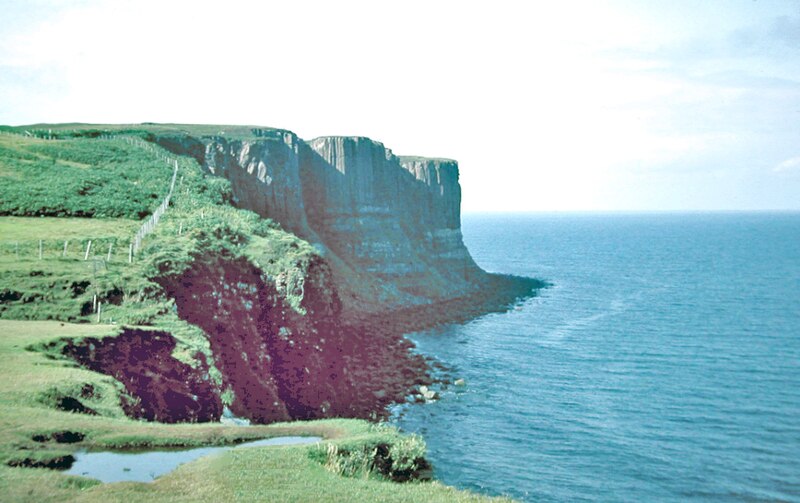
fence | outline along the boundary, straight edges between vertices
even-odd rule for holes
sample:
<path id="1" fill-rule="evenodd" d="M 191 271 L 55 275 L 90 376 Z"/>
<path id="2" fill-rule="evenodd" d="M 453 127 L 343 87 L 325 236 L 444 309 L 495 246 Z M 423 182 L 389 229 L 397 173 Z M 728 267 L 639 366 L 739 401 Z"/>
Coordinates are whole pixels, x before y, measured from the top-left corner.
<path id="1" fill-rule="evenodd" d="M 0 130 L 0 134 L 3 134 L 9 136 L 16 136 L 26 138 L 34 138 L 48 140 L 55 140 L 64 139 L 53 135 L 52 130 L 42 131 L 44 130 L 25 130 L 21 131 L 11 130 Z"/>
<path id="2" fill-rule="evenodd" d="M 53 239 L 39 239 L 8 241 L 0 242 L 0 259 L 13 259 L 18 261 L 35 260 L 57 259 L 80 260 L 86 261 L 96 257 L 102 258 L 107 262 L 118 261 L 130 261 L 131 248 L 127 239 L 116 237 L 94 237 L 92 238 Z"/>
<path id="3" fill-rule="evenodd" d="M 168 193 L 160 205 L 142 225 L 135 235 L 132 244 L 132 254 L 135 255 L 141 247 L 144 237 L 153 232 L 160 219 L 166 211 L 173 193 L 178 171 L 178 161 L 175 159 L 173 174 Z"/>
<path id="4" fill-rule="evenodd" d="M 159 221 L 168 209 L 170 200 L 174 192 L 179 166 L 177 157 L 172 156 L 157 148 L 150 143 L 133 136 L 104 134 L 97 137 L 101 139 L 122 139 L 128 144 L 137 146 L 146 150 L 153 154 L 159 159 L 169 164 L 174 164 L 173 174 L 168 193 L 161 203 L 146 221 L 142 225 L 136 233 L 130 245 L 129 261 L 131 261 L 141 248 L 144 238 L 154 231 Z"/>
<path id="5" fill-rule="evenodd" d="M 144 149 L 155 155 L 158 159 L 170 164 L 174 165 L 173 174 L 168 192 L 166 196 L 155 210 L 136 232 L 128 247 L 128 259 L 130 263 L 141 247 L 145 237 L 154 231 L 159 221 L 168 209 L 170 200 L 173 195 L 179 166 L 178 158 L 169 154 L 147 142 L 135 136 L 121 135 L 102 133 L 93 138 L 104 140 L 121 139 L 127 143 Z M 0 134 L 51 140 L 63 139 L 53 135 L 52 130 L 26 130 L 22 131 L 0 130 Z M 19 242 L 16 246 L 16 254 L 19 255 Z M 67 243 L 64 245 L 66 251 Z M 40 249 L 40 259 L 42 254 Z"/>

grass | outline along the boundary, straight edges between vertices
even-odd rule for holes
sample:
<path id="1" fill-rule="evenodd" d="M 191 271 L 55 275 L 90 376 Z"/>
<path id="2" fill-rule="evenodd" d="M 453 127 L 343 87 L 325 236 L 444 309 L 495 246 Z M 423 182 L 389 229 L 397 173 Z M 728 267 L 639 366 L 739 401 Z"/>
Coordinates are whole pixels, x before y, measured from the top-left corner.
<path id="1" fill-rule="evenodd" d="M 289 435 L 324 436 L 323 448 L 328 443 L 352 450 L 353 446 L 402 443 L 404 438 L 392 428 L 354 420 L 339 419 L 245 427 L 205 424 L 167 425 L 137 421 L 125 418 L 119 405 L 120 385 L 111 377 L 79 368 L 67 360 L 48 358 L 47 354 L 26 349 L 43 346 L 63 337 L 100 337 L 113 334 L 118 327 L 107 325 L 72 324 L 56 322 L 0 320 L 0 448 L 0 492 L 4 501 L 95 501 L 99 502 L 116 501 L 405 501 L 488 501 L 483 497 L 452 489 L 435 482 L 399 484 L 385 480 L 374 474 L 363 474 L 357 478 L 340 476 L 327 469 L 314 455 L 317 446 L 260 447 L 228 451 L 188 463 L 150 484 L 130 483 L 101 484 L 85 477 L 66 476 L 49 469 L 9 467 L 7 462 L 24 458 L 43 460 L 65 455 L 78 449 L 100 450 L 116 447 L 222 445 L 249 439 Z M 95 388 L 94 397 L 86 401 L 102 415 L 92 416 L 55 410 L 43 398 L 53 390 L 73 391 L 88 386 Z M 61 431 L 79 432 L 86 436 L 80 443 L 35 442 L 32 437 Z"/>
<path id="2" fill-rule="evenodd" d="M 0 215 L 39 216 L 120 217 L 138 219 L 147 216 L 167 193 L 173 169 L 152 152 L 127 143 L 124 139 L 97 140 L 73 139 L 58 141 L 47 141 L 0 134 L 0 191 L 3 195 L 0 205 Z"/>
<path id="3" fill-rule="evenodd" d="M 279 229 L 277 225 L 252 213 L 230 207 L 230 185 L 226 180 L 206 175 L 194 159 L 182 158 L 178 161 L 180 177 L 171 201 L 171 206 L 154 233 L 145 239 L 144 246 L 132 264 L 128 264 L 129 242 L 142 221 L 125 218 L 97 218 L 96 201 L 90 197 L 72 194 L 61 207 L 70 209 L 65 217 L 0 217 L 0 318 L 10 319 L 96 322 L 95 297 L 103 306 L 100 321 L 149 326 L 169 331 L 178 341 L 174 354 L 180 361 L 195 366 L 199 352 L 212 363 L 212 376 L 219 381 L 206 335 L 197 327 L 177 318 L 173 301 L 166 296 L 156 279 L 171 274 L 178 275 L 200 258 L 215 253 L 259 262 L 265 278 L 274 280 L 282 274 L 291 279 L 303 274 L 314 251 L 309 244 Z M 27 194 L 33 186 L 47 200 L 63 199 L 62 188 L 58 182 L 65 173 L 59 166 L 40 166 L 46 185 L 28 176 L 29 167 L 12 162 L 46 150 L 58 159 L 66 157 L 91 167 L 72 173 L 72 182 L 81 186 L 94 179 L 95 173 L 115 169 L 120 178 L 109 182 L 115 192 L 114 201 L 135 199 L 146 178 L 152 175 L 148 170 L 153 160 L 171 176 L 171 169 L 158 157 L 167 153 L 154 145 L 149 149 L 123 141 L 81 137 L 65 141 L 54 141 L 0 134 L 0 161 L 9 176 L 0 176 L 0 187 L 3 191 L 5 208 L 14 215 L 38 211 Z M 124 158 L 115 168 L 103 163 L 109 156 Z M 168 176 L 160 180 L 158 190 L 163 193 L 170 182 Z M 298 310 L 302 299 L 289 295 L 290 304 Z M 7 191 L 1 184 L 18 183 Z M 150 206 L 155 207 L 161 199 L 154 199 Z M 93 214 L 95 218 L 75 217 Z M 87 247 L 91 253 L 85 261 Z"/>
<path id="4" fill-rule="evenodd" d="M 435 162 L 451 164 L 458 163 L 454 159 L 444 158 L 437 158 L 417 156 L 409 156 L 403 155 L 398 157 L 401 162 Z"/>
<path id="5" fill-rule="evenodd" d="M 52 240 L 60 242 L 63 247 L 63 240 L 110 238 L 130 239 L 140 225 L 139 221 L 128 219 L 118 218 L 102 219 L 98 218 L 84 219 L 55 218 L 50 217 L 0 217 L 0 239 L 5 242 L 30 240 L 38 236 L 42 239 Z M 62 250 L 60 246 L 57 250 L 59 256 Z"/>
<path id="6" fill-rule="evenodd" d="M 4 130 L 19 133 L 29 131 L 34 134 L 51 134 L 56 137 L 65 138 L 80 136 L 90 136 L 104 134 L 132 134 L 143 136 L 150 134 L 169 135 L 181 135 L 186 134 L 198 137 L 214 136 L 240 140 L 266 136 L 271 137 L 276 137 L 288 132 L 282 129 L 264 126 L 244 125 L 179 124 L 163 123 L 121 124 L 94 124 L 68 123 L 66 124 L 36 124 L 16 127 L 0 126 L 0 131 Z"/>

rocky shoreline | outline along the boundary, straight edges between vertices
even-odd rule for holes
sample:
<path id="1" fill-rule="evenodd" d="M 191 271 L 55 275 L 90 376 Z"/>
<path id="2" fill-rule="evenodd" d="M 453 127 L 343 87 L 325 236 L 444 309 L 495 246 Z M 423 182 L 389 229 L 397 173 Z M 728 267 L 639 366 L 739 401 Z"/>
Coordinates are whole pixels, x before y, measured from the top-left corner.
<path id="1" fill-rule="evenodd" d="M 169 332 L 157 329 L 123 328 L 117 337 L 61 342 L 58 352 L 89 369 L 112 376 L 124 385 L 129 399 L 122 405 L 129 417 L 169 423 L 218 421 L 226 405 L 236 415 L 259 425 L 281 421 L 345 417 L 375 420 L 387 418 L 390 405 L 418 399 L 432 383 L 447 384 L 440 364 L 415 352 L 405 334 L 448 323 L 460 323 L 488 313 L 506 311 L 522 299 L 535 295 L 546 284 L 536 279 L 490 274 L 484 276 L 481 287 L 467 295 L 377 314 L 354 315 L 352 310 L 344 313 L 324 262 L 317 262 L 308 272 L 302 304 L 303 314 L 290 307 L 272 282 L 264 280 L 260 271 L 247 261 L 207 257 L 180 275 L 159 279 L 167 295 L 175 300 L 178 316 L 202 329 L 208 336 L 212 359 L 201 357 L 193 367 L 171 356 L 177 342 Z M 217 385 L 209 377 L 212 364 L 223 378 Z M 81 404 L 82 395 L 60 397 Z"/>
<path id="2" fill-rule="evenodd" d="M 462 323 L 489 313 L 506 311 L 522 300 L 536 295 L 547 283 L 537 279 L 506 275 L 492 274 L 487 277 L 487 287 L 468 295 L 426 305 L 410 307 L 381 315 L 366 316 L 357 322 L 363 328 L 354 332 L 364 334 L 359 340 L 361 360 L 358 366 L 357 380 L 362 382 L 362 392 L 356 402 L 355 417 L 373 419 L 389 417 L 389 405 L 406 402 L 410 398 L 420 396 L 420 387 L 435 384 L 453 384 L 445 381 L 450 378 L 440 363 L 414 352 L 414 344 L 404 336 L 409 333 L 429 329 L 442 324 Z"/>

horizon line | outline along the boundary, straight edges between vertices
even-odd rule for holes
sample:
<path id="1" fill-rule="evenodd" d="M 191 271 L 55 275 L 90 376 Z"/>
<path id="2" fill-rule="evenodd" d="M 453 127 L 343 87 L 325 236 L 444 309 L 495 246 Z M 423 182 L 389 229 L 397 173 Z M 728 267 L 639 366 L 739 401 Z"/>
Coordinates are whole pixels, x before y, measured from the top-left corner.
<path id="1" fill-rule="evenodd" d="M 461 214 L 520 214 L 600 214 L 719 214 L 724 213 L 728 214 L 733 213 L 800 213 L 800 208 L 793 209 L 779 208 L 770 209 L 770 208 L 765 209 L 616 209 L 584 210 L 580 209 L 572 210 L 507 210 L 501 209 L 479 210 L 468 210 L 462 209 Z"/>

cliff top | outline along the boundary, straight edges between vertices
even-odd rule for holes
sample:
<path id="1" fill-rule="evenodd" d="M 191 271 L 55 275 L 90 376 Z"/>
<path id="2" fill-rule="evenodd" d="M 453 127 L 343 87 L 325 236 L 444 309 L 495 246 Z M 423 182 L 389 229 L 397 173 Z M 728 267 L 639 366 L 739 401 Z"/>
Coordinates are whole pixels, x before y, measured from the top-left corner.
<path id="1" fill-rule="evenodd" d="M 342 139 L 351 140 L 356 142 L 363 141 L 379 145 L 394 155 L 401 162 L 432 162 L 452 164 L 457 164 L 456 160 L 448 158 L 436 157 L 430 157 L 410 155 L 395 155 L 390 148 L 386 147 L 384 143 L 364 136 L 332 135 L 327 135 L 325 136 L 316 137 L 309 140 L 303 140 L 309 143 L 323 140 Z"/>
<path id="2" fill-rule="evenodd" d="M 185 124 L 161 123 L 154 123 L 146 122 L 138 124 L 101 124 L 79 123 L 61 123 L 55 124 L 43 123 L 15 126 L 0 126 L 0 130 L 9 130 L 19 133 L 26 131 L 46 133 L 50 130 L 57 133 L 66 134 L 73 132 L 87 133 L 91 132 L 106 133 L 137 132 L 149 132 L 167 134 L 186 134 L 196 136 L 221 136 L 236 139 L 254 139 L 260 137 L 287 134 L 295 134 L 289 130 L 264 126 L 244 125 Z"/>
<path id="3" fill-rule="evenodd" d="M 36 136 L 40 136 L 52 133 L 56 136 L 90 136 L 108 133 L 141 133 L 184 134 L 199 137 L 221 137 L 238 140 L 244 140 L 268 137 L 281 137 L 285 134 L 289 134 L 299 138 L 297 134 L 289 130 L 265 126 L 245 125 L 197 124 L 159 123 L 148 122 L 129 124 L 105 124 L 79 123 L 40 123 L 16 126 L 0 125 L 0 131 L 9 131 L 23 134 L 27 131 Z M 302 141 L 310 142 L 328 139 L 342 138 L 373 143 L 382 146 L 392 152 L 384 143 L 365 136 L 349 135 L 325 135 Z M 401 162 L 433 162 L 457 164 L 457 160 L 440 157 L 429 157 L 409 155 L 396 155 Z"/>
<path id="4" fill-rule="evenodd" d="M 456 160 L 448 158 L 435 157 L 413 156 L 401 155 L 397 156 L 401 163 L 406 162 L 429 162 L 448 163 L 457 164 Z"/>

